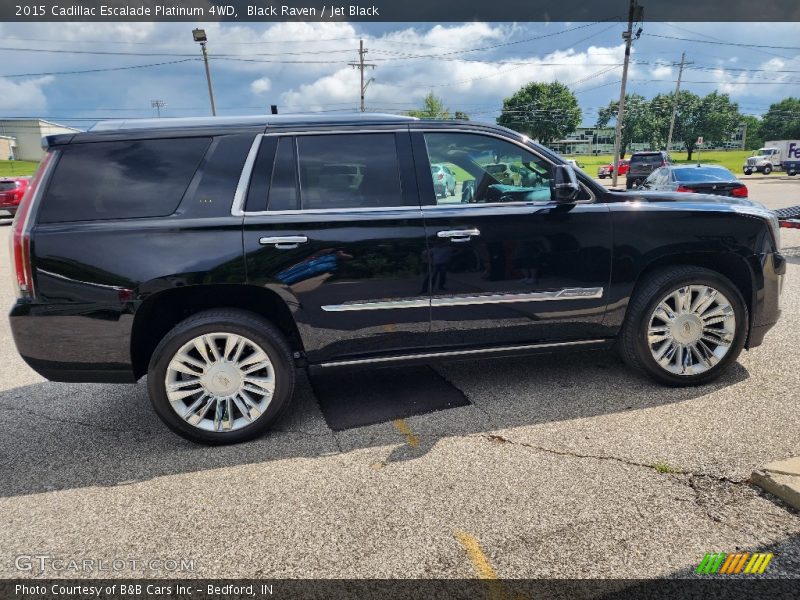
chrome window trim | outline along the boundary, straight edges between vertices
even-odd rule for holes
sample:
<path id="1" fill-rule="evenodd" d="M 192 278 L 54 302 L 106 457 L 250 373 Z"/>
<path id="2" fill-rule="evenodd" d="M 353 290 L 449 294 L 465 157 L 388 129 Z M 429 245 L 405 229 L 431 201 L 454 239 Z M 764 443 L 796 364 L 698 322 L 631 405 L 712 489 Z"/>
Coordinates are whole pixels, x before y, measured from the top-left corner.
<path id="1" fill-rule="evenodd" d="M 553 201 L 540 203 L 523 201 L 517 202 L 481 204 L 474 203 L 466 204 L 456 203 L 452 204 L 386 207 L 349 208 L 272 211 L 244 211 L 245 203 L 250 181 L 262 138 L 276 136 L 326 135 L 351 134 L 415 132 L 430 133 L 444 132 L 451 133 L 467 133 L 492 137 L 511 143 L 533 154 L 550 165 L 557 164 L 536 150 L 519 141 L 492 131 L 468 128 L 410 128 L 407 124 L 402 127 L 390 126 L 385 128 L 355 129 L 350 130 L 345 128 L 332 130 L 284 130 L 259 134 L 255 138 L 244 164 L 234 196 L 231 211 L 232 216 L 240 217 L 249 216 L 287 216 L 307 214 L 338 214 L 395 211 L 422 211 L 458 208 L 499 207 L 516 206 L 544 207 L 557 204 Z M 579 203 L 596 203 L 596 197 L 592 190 L 579 181 L 582 188 L 590 196 L 590 200 L 580 200 Z M 299 153 L 295 147 L 296 158 L 299 162 Z"/>
<path id="2" fill-rule="evenodd" d="M 589 299 L 598 299 L 603 297 L 604 288 L 600 287 L 592 288 L 564 288 L 560 290 L 535 292 L 462 296 L 438 297 L 422 299 L 408 299 L 360 302 L 320 306 L 324 312 L 340 312 L 395 309 L 430 307 L 443 307 L 530 302 Z"/>
<path id="3" fill-rule="evenodd" d="M 250 180 L 254 166 L 264 134 L 257 134 L 248 153 L 240 175 L 234 195 L 231 211 L 232 216 L 242 217 L 245 215 L 244 208 Z"/>
<path id="4" fill-rule="evenodd" d="M 588 345 L 606 343 L 608 339 L 593 339 L 564 342 L 555 342 L 519 345 L 451 351 L 446 351 L 387 356 L 372 358 L 335 361 L 320 363 L 316 366 L 324 368 L 388 362 L 432 358 L 442 358 L 460 356 L 478 355 L 505 352 L 575 346 L 580 345 Z"/>

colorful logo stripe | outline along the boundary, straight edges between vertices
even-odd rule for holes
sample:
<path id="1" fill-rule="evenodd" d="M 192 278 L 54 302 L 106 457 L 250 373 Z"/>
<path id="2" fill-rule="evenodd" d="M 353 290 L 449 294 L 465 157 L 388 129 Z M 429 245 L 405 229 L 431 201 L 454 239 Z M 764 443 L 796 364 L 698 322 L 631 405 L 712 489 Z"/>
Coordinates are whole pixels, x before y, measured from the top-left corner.
<path id="1" fill-rule="evenodd" d="M 761 574 L 765 572 L 767 566 L 774 556 L 772 553 L 753 553 L 746 552 L 742 553 L 731 554 L 721 553 L 707 553 L 696 570 L 696 574 Z"/>

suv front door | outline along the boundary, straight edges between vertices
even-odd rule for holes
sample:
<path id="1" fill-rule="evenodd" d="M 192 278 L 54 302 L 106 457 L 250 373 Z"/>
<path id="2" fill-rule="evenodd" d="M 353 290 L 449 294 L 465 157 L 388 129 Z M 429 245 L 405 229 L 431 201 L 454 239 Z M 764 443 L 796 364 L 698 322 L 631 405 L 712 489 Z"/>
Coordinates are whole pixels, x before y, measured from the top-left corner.
<path id="1" fill-rule="evenodd" d="M 555 203 L 551 197 L 552 164 L 523 145 L 495 134 L 450 130 L 411 131 L 429 249 L 427 259 L 431 276 L 427 285 L 431 296 L 431 343 L 432 347 L 520 345 L 605 337 L 602 325 L 610 276 L 612 232 L 607 205 L 595 203 L 586 189 L 575 203 Z M 457 175 L 456 197 L 437 198 L 433 191 L 429 164 L 447 164 Z M 465 183 L 475 189 L 470 203 L 461 203 L 461 190 Z"/>
<path id="2" fill-rule="evenodd" d="M 369 132 L 299 132 L 264 135 L 253 168 L 244 209 L 244 248 L 248 282 L 274 290 L 291 308 L 310 363 L 349 359 L 358 360 L 359 354 L 394 354 L 426 345 L 430 313 L 428 295 L 419 293 L 427 276 L 425 231 L 413 169 L 408 131 L 406 127 Z"/>

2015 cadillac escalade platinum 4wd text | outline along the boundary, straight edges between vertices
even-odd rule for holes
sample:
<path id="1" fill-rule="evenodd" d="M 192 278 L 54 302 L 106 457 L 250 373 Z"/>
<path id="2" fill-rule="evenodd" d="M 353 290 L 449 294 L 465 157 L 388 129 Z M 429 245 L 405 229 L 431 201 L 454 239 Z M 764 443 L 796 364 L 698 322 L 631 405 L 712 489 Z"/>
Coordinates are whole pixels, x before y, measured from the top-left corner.
<path id="1" fill-rule="evenodd" d="M 743 349 L 758 346 L 779 315 L 779 297 L 784 269 L 776 217 L 759 205 L 744 199 L 693 194 L 609 191 L 526 137 L 496 126 L 379 115 L 185 119 L 100 123 L 90 132 L 46 137 L 47 153 L 17 213 L 11 234 L 17 299 L 10 316 L 17 349 L 28 364 L 49 380 L 78 382 L 135 382 L 145 375 L 154 408 L 171 430 L 205 444 L 239 442 L 262 434 L 291 401 L 297 368 L 321 369 L 513 354 L 616 345 L 627 363 L 667 385 L 697 385 L 721 375 Z M 455 195 L 437 195 L 432 165 L 445 165 L 456 176 Z M 462 202 L 462 189 L 471 189 L 470 202 Z"/>

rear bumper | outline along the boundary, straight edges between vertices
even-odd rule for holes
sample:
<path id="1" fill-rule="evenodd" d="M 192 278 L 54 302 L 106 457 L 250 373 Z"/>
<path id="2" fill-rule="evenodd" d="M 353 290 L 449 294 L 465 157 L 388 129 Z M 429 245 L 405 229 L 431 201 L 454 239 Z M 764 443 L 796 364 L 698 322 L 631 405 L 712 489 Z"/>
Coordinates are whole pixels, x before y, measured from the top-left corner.
<path id="1" fill-rule="evenodd" d="M 51 381 L 72 382 L 131 383 L 136 381 L 130 359 L 130 337 L 132 322 L 132 315 L 85 305 L 48 305 L 18 301 L 12 308 L 9 318 L 12 332 L 18 352 L 29 366 L 38 373 Z"/>

